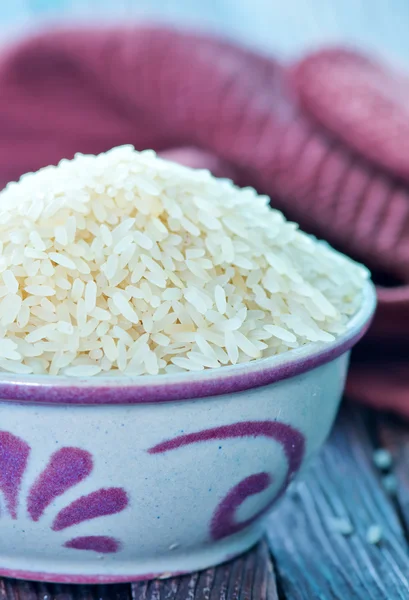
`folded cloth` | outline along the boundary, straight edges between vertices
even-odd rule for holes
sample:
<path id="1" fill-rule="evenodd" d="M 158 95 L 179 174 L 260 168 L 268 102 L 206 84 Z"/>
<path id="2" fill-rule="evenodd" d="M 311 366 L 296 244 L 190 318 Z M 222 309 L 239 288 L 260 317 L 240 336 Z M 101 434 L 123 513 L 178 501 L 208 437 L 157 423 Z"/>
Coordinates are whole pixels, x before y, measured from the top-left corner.
<path id="1" fill-rule="evenodd" d="M 76 152 L 97 153 L 127 142 L 139 149 L 151 147 L 168 157 L 192 166 L 209 167 L 213 173 L 233 178 L 238 184 L 250 184 L 272 197 L 272 204 L 307 230 L 326 239 L 336 247 L 362 261 L 378 273 L 380 281 L 394 284 L 378 288 L 379 309 L 367 342 L 353 363 L 347 391 L 353 398 L 409 415 L 409 376 L 405 370 L 409 341 L 409 119 L 406 104 L 408 81 L 385 66 L 349 50 L 332 49 L 313 54 L 294 65 L 286 65 L 221 40 L 157 27 L 139 27 L 104 30 L 91 29 L 61 30 L 40 34 L 4 51 L 0 59 L 0 185 Z"/>

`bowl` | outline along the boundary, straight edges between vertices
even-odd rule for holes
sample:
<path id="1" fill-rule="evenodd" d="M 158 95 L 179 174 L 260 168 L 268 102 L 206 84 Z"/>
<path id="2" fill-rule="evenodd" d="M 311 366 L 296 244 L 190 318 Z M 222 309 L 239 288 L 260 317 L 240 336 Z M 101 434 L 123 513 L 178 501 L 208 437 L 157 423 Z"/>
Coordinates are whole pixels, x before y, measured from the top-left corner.
<path id="1" fill-rule="evenodd" d="M 194 571 L 221 563 L 250 548 L 263 534 L 265 517 L 295 477 L 302 471 L 327 437 L 335 417 L 345 383 L 350 349 L 362 337 L 369 325 L 376 304 L 374 287 L 368 282 L 360 311 L 350 320 L 347 331 L 333 343 L 313 343 L 278 356 L 201 372 L 131 378 L 109 377 L 70 379 L 64 377 L 0 375 L 0 576 L 63 583 L 117 583 L 162 577 Z"/>

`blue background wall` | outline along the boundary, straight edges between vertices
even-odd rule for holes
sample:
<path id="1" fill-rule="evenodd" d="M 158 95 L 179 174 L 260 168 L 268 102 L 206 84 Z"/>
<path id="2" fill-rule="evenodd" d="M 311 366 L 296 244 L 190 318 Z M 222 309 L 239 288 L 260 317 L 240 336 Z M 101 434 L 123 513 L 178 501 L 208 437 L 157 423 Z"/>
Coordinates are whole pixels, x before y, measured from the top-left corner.
<path id="1" fill-rule="evenodd" d="M 70 21 L 79 19 L 96 22 L 110 19 L 153 18 L 184 24 L 193 24 L 202 28 L 219 31 L 262 49 L 287 55 L 299 54 L 307 47 L 315 46 L 328 42 L 346 42 L 394 57 L 409 67 L 409 0 L 7 0 L 0 0 L 0 40 L 21 33 L 28 28 L 36 27 L 47 21 Z"/>

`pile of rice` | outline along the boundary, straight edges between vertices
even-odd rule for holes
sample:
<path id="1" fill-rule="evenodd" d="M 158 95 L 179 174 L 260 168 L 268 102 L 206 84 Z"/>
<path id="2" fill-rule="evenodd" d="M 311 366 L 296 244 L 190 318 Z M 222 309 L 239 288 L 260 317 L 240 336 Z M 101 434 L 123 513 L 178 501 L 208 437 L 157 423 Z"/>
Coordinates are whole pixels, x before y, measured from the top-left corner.
<path id="1" fill-rule="evenodd" d="M 286 221 L 281 213 L 270 208 L 268 197 L 257 195 L 253 189 L 238 189 L 230 181 L 214 179 L 209 172 L 189 169 L 158 158 L 153 151 L 137 152 L 129 145 L 95 156 L 77 155 L 73 160 L 26 175 L 0 192 L 0 371 L 89 377 L 101 373 L 138 375 L 203 370 L 279 354 L 311 342 L 330 342 L 345 329 L 350 318 L 360 306 L 368 270 L 298 230 L 297 225 Z"/>

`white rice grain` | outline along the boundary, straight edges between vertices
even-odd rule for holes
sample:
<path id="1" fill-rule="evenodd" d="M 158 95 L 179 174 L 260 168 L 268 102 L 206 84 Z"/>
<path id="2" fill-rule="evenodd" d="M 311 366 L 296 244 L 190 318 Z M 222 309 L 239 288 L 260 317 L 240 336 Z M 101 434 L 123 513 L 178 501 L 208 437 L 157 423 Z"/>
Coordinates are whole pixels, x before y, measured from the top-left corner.
<path id="1" fill-rule="evenodd" d="M 87 377 L 94 376 L 101 372 L 101 367 L 96 365 L 81 365 L 77 366 L 69 367 L 64 370 L 64 374 L 70 377 Z"/>
<path id="2" fill-rule="evenodd" d="M 108 335 L 104 335 L 101 339 L 102 343 L 102 348 L 105 355 L 112 364 L 117 360 L 118 356 L 118 350 L 113 337 Z"/>
<path id="3" fill-rule="evenodd" d="M 236 364 L 238 360 L 239 354 L 238 345 L 234 333 L 231 331 L 225 331 L 225 346 L 229 359 L 232 364 Z"/>
<path id="4" fill-rule="evenodd" d="M 4 283 L 7 288 L 8 292 L 11 294 L 16 294 L 18 290 L 19 286 L 19 284 L 14 274 L 11 270 L 7 270 L 2 273 L 2 275 Z"/>
<path id="5" fill-rule="evenodd" d="M 224 290 L 220 285 L 216 285 L 214 293 L 216 306 L 218 311 L 222 314 L 225 314 L 226 310 L 226 295 Z"/>
<path id="6" fill-rule="evenodd" d="M 67 335 L 71 335 L 74 331 L 74 328 L 72 324 L 68 322 L 63 321 L 59 321 L 57 325 L 57 330 L 62 333 Z"/>
<path id="7" fill-rule="evenodd" d="M 367 542 L 373 545 L 377 545 L 381 542 L 383 535 L 382 527 L 381 526 L 377 524 L 372 524 L 368 529 L 366 534 L 366 538 Z"/>
<path id="8" fill-rule="evenodd" d="M 113 301 L 116 306 L 123 316 L 132 323 L 136 325 L 139 321 L 139 318 L 137 314 L 134 310 L 121 292 L 116 292 L 113 297 Z"/>
<path id="9" fill-rule="evenodd" d="M 51 261 L 55 262 L 55 263 L 64 267 L 67 269 L 71 270 L 75 270 L 76 268 L 74 261 L 68 257 L 59 253 L 55 252 L 49 252 L 48 255 Z"/>
<path id="10" fill-rule="evenodd" d="M 291 332 L 279 326 L 267 324 L 264 327 L 265 330 L 270 333 L 275 337 L 285 342 L 289 342 L 291 343 L 296 342 L 296 336 Z"/>
<path id="11" fill-rule="evenodd" d="M 88 281 L 85 287 L 85 306 L 87 313 L 91 313 L 94 309 L 96 307 L 97 287 L 96 283 L 93 281 Z"/>
<path id="12" fill-rule="evenodd" d="M 30 295 L 43 297 L 44 296 L 54 296 L 55 294 L 55 289 L 49 286 L 43 285 L 30 285 L 25 288 L 25 292 Z"/>
<path id="13" fill-rule="evenodd" d="M 0 322 L 2 326 L 8 326 L 12 324 L 16 319 L 19 313 L 22 306 L 22 300 L 20 296 L 16 294 L 10 294 L 3 298 L 0 302 Z"/>

